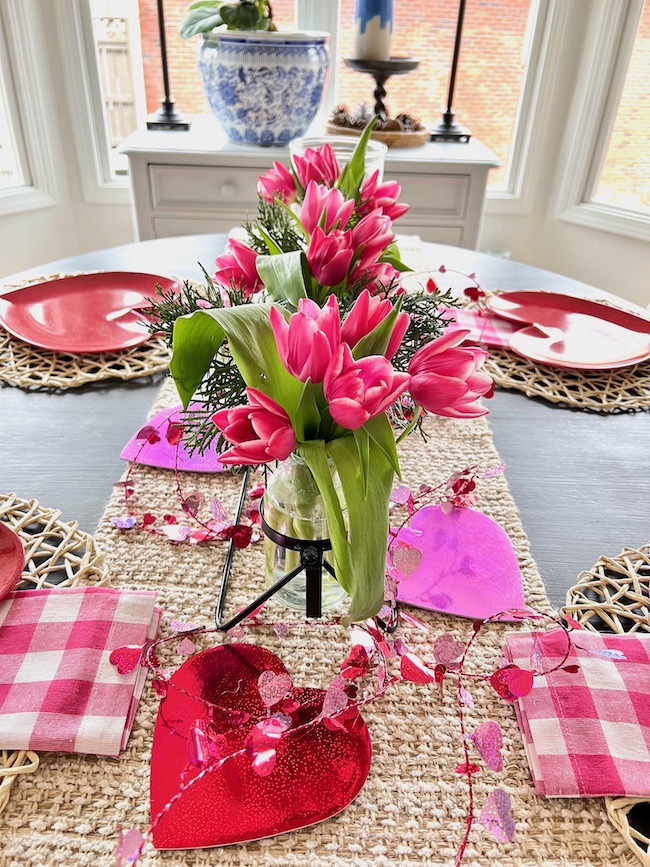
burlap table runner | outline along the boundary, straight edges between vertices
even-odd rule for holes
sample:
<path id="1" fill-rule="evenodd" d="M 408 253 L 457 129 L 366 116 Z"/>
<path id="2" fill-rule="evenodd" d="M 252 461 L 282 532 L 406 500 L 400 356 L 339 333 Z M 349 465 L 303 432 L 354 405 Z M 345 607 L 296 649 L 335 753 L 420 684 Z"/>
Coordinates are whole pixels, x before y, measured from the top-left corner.
<path id="1" fill-rule="evenodd" d="M 368 781 L 354 802 L 337 816 L 314 827 L 249 844 L 209 850 L 157 852 L 148 846 L 142 858 L 142 865 L 267 865 L 271 867 L 309 867 L 453 864 L 464 831 L 467 806 L 467 782 L 453 771 L 463 758 L 452 683 L 441 701 L 437 689 L 403 682 L 363 710 L 373 741 L 373 761 Z M 113 863 L 118 826 L 148 828 L 149 757 L 158 701 L 152 687 L 147 685 L 126 752 L 117 760 L 44 754 L 37 778 L 20 782 L 1 820 L 1 867 L 26 864 L 107 867 Z M 484 771 L 474 777 L 477 815 L 490 790 L 500 785 L 510 792 L 517 833 L 512 843 L 498 844 L 478 822 L 472 829 L 465 865 L 596 867 L 638 863 L 607 819 L 603 800 L 547 800 L 534 794 L 513 707 L 497 697 L 489 685 L 476 681 L 471 688 L 477 706 L 467 710 L 468 731 L 486 719 L 497 719 L 504 733 L 504 771 L 500 774 Z M 217 581 L 227 552 L 224 544 L 178 545 L 139 531 L 116 531 L 109 518 L 125 513 L 120 490 L 115 491 L 95 536 L 103 548 L 114 587 L 156 589 L 166 617 L 212 625 Z M 453 471 L 478 463 L 486 468 L 500 463 L 486 420 L 428 419 L 429 443 L 413 435 L 400 447 L 405 483 L 440 483 Z M 264 644 L 282 658 L 297 685 L 327 686 L 350 648 L 348 633 L 336 626 L 295 626 L 281 639 L 270 629 L 248 630 L 243 640 Z M 520 560 L 529 605 L 548 609 L 548 602 L 504 476 L 497 476 L 479 483 L 480 507 L 508 531 Z M 179 510 L 173 472 L 138 467 L 134 508 L 159 514 Z M 433 639 L 444 632 L 466 640 L 472 631 L 470 621 L 417 611 L 430 626 L 429 635 L 403 626 L 398 633 L 419 653 L 430 659 Z M 263 584 L 262 545 L 238 553 L 232 578 L 233 606 L 251 598 Z M 498 666 L 506 624 L 485 627 L 472 657 L 477 668 L 488 673 Z M 215 491 L 225 505 L 234 509 L 240 482 L 229 475 L 216 477 L 183 474 L 184 490 Z M 271 601 L 264 616 L 270 620 L 287 620 L 290 615 Z M 169 382 L 161 393 L 161 403 L 169 405 L 178 401 Z M 170 649 L 170 665 L 182 661 Z M 209 636 L 204 645 L 222 639 Z"/>

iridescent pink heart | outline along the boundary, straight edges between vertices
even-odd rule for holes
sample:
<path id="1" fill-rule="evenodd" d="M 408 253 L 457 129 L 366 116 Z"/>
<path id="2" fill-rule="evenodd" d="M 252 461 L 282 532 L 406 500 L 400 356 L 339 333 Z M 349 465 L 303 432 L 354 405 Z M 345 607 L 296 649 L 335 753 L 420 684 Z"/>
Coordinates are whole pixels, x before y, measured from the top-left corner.
<path id="1" fill-rule="evenodd" d="M 267 708 L 273 706 L 286 696 L 291 689 L 292 685 L 292 680 L 288 673 L 284 672 L 276 673 L 268 669 L 260 675 L 258 679 L 258 686 L 262 700 Z"/>
<path id="2" fill-rule="evenodd" d="M 415 655 L 411 653 L 406 653 L 401 657 L 400 666 L 400 672 L 403 678 L 411 682 L 424 684 L 435 682 L 435 672 L 429 668 Z"/>
<path id="3" fill-rule="evenodd" d="M 501 753 L 502 741 L 502 733 L 498 724 L 493 721 L 486 721 L 478 726 L 470 736 L 479 754 L 485 763 L 486 767 L 496 772 L 500 772 L 503 767 L 503 758 Z"/>
<path id="4" fill-rule="evenodd" d="M 514 702 L 518 698 L 528 695 L 532 690 L 534 679 L 534 673 L 528 670 L 522 669 L 515 665 L 506 665 L 493 673 L 489 680 L 496 692 L 503 698 L 509 701 Z"/>
<path id="5" fill-rule="evenodd" d="M 498 842 L 509 842 L 514 838 L 515 830 L 515 824 L 511 814 L 510 797 L 506 790 L 496 789 L 490 793 L 480 814 L 480 822 Z"/>
<path id="6" fill-rule="evenodd" d="M 112 651 L 109 657 L 109 662 L 116 666 L 119 674 L 128 674 L 136 668 L 140 661 L 142 655 L 143 647 L 134 645 L 126 645 Z"/>
<path id="7" fill-rule="evenodd" d="M 521 609 L 525 605 L 521 575 L 517 558 L 509 538 L 501 526 L 484 514 L 469 508 L 457 508 L 446 515 L 437 504 L 421 508 L 397 534 L 396 541 L 402 541 L 407 549 L 417 549 L 423 557 L 419 566 L 409 574 L 401 573 L 396 564 L 394 571 L 399 582 L 397 597 L 400 602 L 422 608 L 482 620 L 507 609 Z"/>
<path id="8" fill-rule="evenodd" d="M 246 753 L 253 769 L 259 776 L 265 777 L 272 773 L 276 763 L 277 755 L 277 747 L 287 727 L 282 720 L 275 718 L 271 718 L 260 721 L 252 728 L 246 740 Z"/>

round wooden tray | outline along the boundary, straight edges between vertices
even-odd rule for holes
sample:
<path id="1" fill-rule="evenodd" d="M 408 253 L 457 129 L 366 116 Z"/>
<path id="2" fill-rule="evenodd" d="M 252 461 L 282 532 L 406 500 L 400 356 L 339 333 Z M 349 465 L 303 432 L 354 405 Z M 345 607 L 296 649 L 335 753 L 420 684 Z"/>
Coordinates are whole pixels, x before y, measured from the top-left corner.
<path id="1" fill-rule="evenodd" d="M 429 131 L 425 129 L 419 131 L 411 132 L 373 131 L 371 135 L 372 139 L 385 143 L 390 148 L 407 148 L 420 146 L 427 142 L 429 138 Z M 331 123 L 327 123 L 326 128 L 327 134 L 336 135 L 347 135 L 355 137 L 359 137 L 362 130 L 353 129 L 339 126 Z"/>

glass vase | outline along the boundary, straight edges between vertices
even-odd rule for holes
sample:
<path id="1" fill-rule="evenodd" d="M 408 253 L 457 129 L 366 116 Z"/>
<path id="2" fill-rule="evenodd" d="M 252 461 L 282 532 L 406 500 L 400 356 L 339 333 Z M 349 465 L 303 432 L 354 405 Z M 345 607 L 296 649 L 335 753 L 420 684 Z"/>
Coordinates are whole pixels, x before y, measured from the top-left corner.
<path id="1" fill-rule="evenodd" d="M 301 457 L 295 453 L 278 465 L 268 479 L 264 495 L 264 520 L 274 531 L 295 539 L 314 540 L 328 539 L 328 528 L 323 499 L 310 469 Z M 269 587 L 300 564 L 300 552 L 281 546 L 267 537 L 265 541 L 265 565 L 267 583 Z M 306 576 L 303 570 L 278 592 L 274 598 L 293 610 L 306 610 Z M 346 593 L 336 579 L 323 568 L 321 603 L 323 611 L 332 608 L 345 597 Z M 332 464 L 330 464 L 334 485 L 344 510 L 344 505 L 340 481 Z M 333 567 L 334 561 L 332 551 L 325 553 L 325 558 Z"/>
<path id="2" fill-rule="evenodd" d="M 289 144 L 290 157 L 304 155 L 308 147 L 314 149 L 328 143 L 333 150 L 342 170 L 350 160 L 359 140 L 354 136 L 338 135 L 324 136 L 318 136 L 293 139 Z M 378 179 L 380 183 L 383 179 L 385 159 L 388 149 L 385 143 L 370 139 L 367 143 L 365 158 L 364 180 L 368 178 L 377 170 L 379 171 Z"/>

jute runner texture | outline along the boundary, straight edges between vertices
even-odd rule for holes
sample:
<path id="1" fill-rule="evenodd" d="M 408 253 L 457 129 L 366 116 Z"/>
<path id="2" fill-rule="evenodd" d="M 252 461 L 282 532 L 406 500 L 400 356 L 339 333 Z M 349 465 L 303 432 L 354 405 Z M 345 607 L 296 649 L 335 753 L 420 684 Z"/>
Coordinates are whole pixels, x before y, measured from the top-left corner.
<path id="1" fill-rule="evenodd" d="M 437 688 L 402 682 L 363 710 L 375 750 L 369 778 L 354 802 L 339 815 L 314 827 L 243 845 L 208 850 L 157 852 L 148 846 L 141 860 L 145 867 L 183 865 L 313 867 L 453 864 L 464 831 L 467 806 L 467 782 L 453 771 L 463 757 L 453 687 L 450 681 L 441 700 Z M 150 685 L 146 687 L 128 747 L 118 760 L 43 753 L 37 777 L 19 781 L 1 821 L 0 866 L 21 865 L 113 865 L 118 826 L 148 828 L 149 759 L 158 700 Z M 477 823 L 473 829 L 465 861 L 467 865 L 598 867 L 638 863 L 607 818 L 602 800 L 547 800 L 534 794 L 512 705 L 498 698 L 489 685 L 476 681 L 470 685 L 476 707 L 467 711 L 469 731 L 485 720 L 496 719 L 503 730 L 505 766 L 501 775 L 484 770 L 475 777 L 477 814 L 491 790 L 500 785 L 510 793 L 517 832 L 512 843 L 499 844 Z M 222 543 L 200 546 L 178 545 L 139 531 L 116 531 L 109 519 L 126 511 L 118 489 L 109 503 L 95 538 L 104 551 L 114 587 L 157 590 L 167 618 L 212 625 L 217 583 L 227 550 Z M 427 420 L 428 443 L 413 435 L 400 449 L 405 483 L 441 483 L 454 471 L 477 463 L 486 468 L 500 464 L 486 420 Z M 296 625 L 282 639 L 270 628 L 248 630 L 242 640 L 263 644 L 281 657 L 297 685 L 327 687 L 349 650 L 349 635 L 337 625 Z M 504 476 L 481 481 L 479 507 L 505 527 L 518 553 L 529 605 L 548 610 L 548 602 Z M 173 472 L 144 467 L 138 468 L 134 509 L 159 515 L 179 511 Z M 469 620 L 415 611 L 431 627 L 428 634 L 401 625 L 398 633 L 419 655 L 431 659 L 433 639 L 444 632 L 465 640 L 472 632 Z M 263 585 L 262 545 L 238 553 L 232 578 L 232 608 L 252 598 Z M 227 508 L 234 509 L 240 482 L 232 476 L 183 475 L 183 489 L 216 494 Z M 514 626 L 498 625 L 484 628 L 472 658 L 475 669 L 488 673 L 498 666 L 504 632 Z M 270 621 L 288 620 L 292 615 L 272 601 L 262 616 Z M 178 402 L 171 386 L 166 383 L 155 408 Z M 181 663 L 170 642 L 166 660 L 172 667 Z M 222 638 L 207 636 L 204 647 Z"/>

